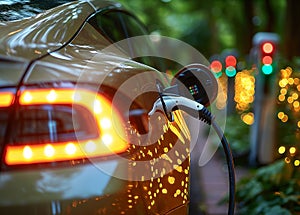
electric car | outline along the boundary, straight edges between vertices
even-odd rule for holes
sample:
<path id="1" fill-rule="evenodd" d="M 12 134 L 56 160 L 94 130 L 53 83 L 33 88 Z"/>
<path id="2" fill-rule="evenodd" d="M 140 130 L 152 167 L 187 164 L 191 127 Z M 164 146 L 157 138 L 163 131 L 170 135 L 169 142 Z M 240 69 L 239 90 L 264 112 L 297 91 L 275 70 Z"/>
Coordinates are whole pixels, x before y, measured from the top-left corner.
<path id="1" fill-rule="evenodd" d="M 93 0 L 89 1 L 73 1 L 42 12 L 36 16 L 10 22 L 0 22 L 0 154 L 1 158 L 0 173 L 0 214 L 31 214 L 81 214 L 184 214 L 188 213 L 189 193 L 189 173 L 190 133 L 182 111 L 174 111 L 171 122 L 162 112 L 157 112 L 150 117 L 149 113 L 159 96 L 159 87 L 166 88 L 171 84 L 162 73 L 153 68 L 159 61 L 134 54 L 136 59 L 127 58 L 127 52 L 139 50 L 132 47 L 131 41 L 127 41 L 123 47 L 117 45 L 110 49 L 112 43 L 131 37 L 145 35 L 147 31 L 135 16 L 125 10 L 117 3 Z M 152 43 L 146 39 L 145 43 Z"/>

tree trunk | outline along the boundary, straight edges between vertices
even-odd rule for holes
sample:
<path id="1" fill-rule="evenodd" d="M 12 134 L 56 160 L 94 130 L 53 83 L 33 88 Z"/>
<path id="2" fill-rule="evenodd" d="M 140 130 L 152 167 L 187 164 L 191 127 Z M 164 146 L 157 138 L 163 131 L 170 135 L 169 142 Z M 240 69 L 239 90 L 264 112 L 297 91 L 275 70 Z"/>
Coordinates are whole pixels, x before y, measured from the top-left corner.
<path id="1" fill-rule="evenodd" d="M 300 56 L 300 28 L 299 24 L 300 14 L 300 1 L 298 0 L 286 0 L 287 4 L 285 16 L 286 16 L 285 23 L 285 33 L 282 35 L 284 36 L 282 45 L 284 54 L 288 60 L 292 60 L 292 58 L 296 56 Z"/>
<path id="2" fill-rule="evenodd" d="M 243 8 L 245 16 L 245 25 L 243 31 L 244 44 L 242 48 L 242 54 L 248 54 L 252 46 L 252 38 L 254 34 L 254 27 L 253 22 L 254 12 L 254 8 L 253 1 L 249 0 L 245 0 L 244 2 L 243 0 Z"/>

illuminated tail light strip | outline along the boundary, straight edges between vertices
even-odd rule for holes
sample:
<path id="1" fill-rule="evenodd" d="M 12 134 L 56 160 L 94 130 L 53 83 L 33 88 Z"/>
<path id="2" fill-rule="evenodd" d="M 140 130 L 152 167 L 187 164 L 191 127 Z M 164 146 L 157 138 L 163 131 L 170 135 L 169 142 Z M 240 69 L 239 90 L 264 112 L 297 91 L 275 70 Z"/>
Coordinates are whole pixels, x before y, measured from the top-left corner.
<path id="1" fill-rule="evenodd" d="M 95 119 L 99 130 L 99 137 L 95 139 L 66 142 L 61 142 L 40 144 L 36 143 L 21 145 L 21 143 L 7 145 L 5 151 L 5 161 L 7 165 L 14 165 L 40 163 L 62 161 L 92 157 L 104 156 L 123 152 L 127 150 L 128 144 L 124 137 L 124 132 L 122 127 L 121 118 L 116 110 L 114 110 L 109 100 L 101 95 L 91 91 L 82 89 L 33 89 L 21 91 L 22 92 L 19 98 L 19 104 L 24 106 L 29 105 L 65 104 L 75 105 L 81 105 L 91 112 Z"/>
<path id="2" fill-rule="evenodd" d="M 123 146 L 110 145 L 106 145 L 98 140 L 87 140 L 89 141 L 72 142 L 56 143 L 52 143 L 35 145 L 15 146 L 9 145 L 6 149 L 6 154 L 5 161 L 7 165 L 28 164 L 40 163 L 51 162 L 62 161 L 86 158 L 89 158 L 101 156 L 110 155 L 113 153 L 121 153 L 128 148 Z"/>
<path id="3" fill-rule="evenodd" d="M 0 107 L 7 107 L 11 105 L 13 101 L 14 97 L 14 94 L 10 92 L 0 92 Z"/>

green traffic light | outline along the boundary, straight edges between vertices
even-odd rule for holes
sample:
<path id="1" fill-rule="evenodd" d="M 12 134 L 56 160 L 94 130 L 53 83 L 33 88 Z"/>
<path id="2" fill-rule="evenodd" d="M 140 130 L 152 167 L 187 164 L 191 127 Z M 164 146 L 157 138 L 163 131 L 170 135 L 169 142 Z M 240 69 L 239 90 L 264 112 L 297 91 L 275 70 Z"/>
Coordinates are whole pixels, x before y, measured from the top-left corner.
<path id="1" fill-rule="evenodd" d="M 222 70 L 221 72 L 215 73 L 214 74 L 216 78 L 220 78 L 222 75 Z"/>
<path id="2" fill-rule="evenodd" d="M 266 64 L 262 66 L 262 71 L 265 75 L 269 75 L 273 72 L 273 68 L 272 65 L 268 64 Z"/>
<path id="3" fill-rule="evenodd" d="M 226 68 L 225 72 L 228 77 L 234 77 L 236 75 L 236 71 L 235 67 L 231 66 L 230 66 Z"/>

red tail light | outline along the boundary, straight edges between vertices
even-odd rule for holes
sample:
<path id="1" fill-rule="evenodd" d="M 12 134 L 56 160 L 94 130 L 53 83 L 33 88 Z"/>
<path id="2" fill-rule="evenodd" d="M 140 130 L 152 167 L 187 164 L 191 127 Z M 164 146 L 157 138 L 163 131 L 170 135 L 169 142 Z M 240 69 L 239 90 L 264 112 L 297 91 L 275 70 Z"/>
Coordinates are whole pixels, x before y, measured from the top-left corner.
<path id="1" fill-rule="evenodd" d="M 10 92 L 0 92 L 0 107 L 7 107 L 11 105 L 14 98 L 14 94 Z"/>
<path id="2" fill-rule="evenodd" d="M 112 106 L 110 101 L 103 96 L 92 91 L 81 89 L 27 89 L 22 91 L 19 97 L 20 111 L 20 116 L 19 129 L 16 130 L 17 135 L 12 143 L 6 145 L 5 152 L 5 161 L 7 165 L 14 165 L 52 162 L 103 156 L 121 153 L 127 150 L 128 144 L 124 137 L 124 130 L 122 127 L 122 120 L 118 113 Z"/>

